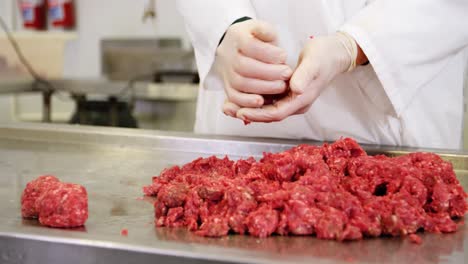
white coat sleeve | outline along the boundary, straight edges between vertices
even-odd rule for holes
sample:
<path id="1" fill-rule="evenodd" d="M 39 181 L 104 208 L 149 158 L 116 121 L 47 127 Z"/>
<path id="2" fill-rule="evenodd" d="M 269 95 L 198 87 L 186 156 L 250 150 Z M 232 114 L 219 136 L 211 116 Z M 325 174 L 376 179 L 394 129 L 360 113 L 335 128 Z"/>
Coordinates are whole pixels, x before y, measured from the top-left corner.
<path id="1" fill-rule="evenodd" d="M 468 45 L 468 0 L 375 0 L 359 12 L 342 26 L 341 30 L 353 36 L 368 58 L 393 107 L 394 114 L 398 116 L 402 113 L 423 86 L 438 74 L 450 60 Z"/>
<path id="2" fill-rule="evenodd" d="M 228 0 L 178 0 L 178 9 L 185 21 L 186 28 L 194 48 L 201 83 L 202 85 L 213 64 L 215 56 L 216 49 L 222 36 L 227 29 L 235 20 L 245 16 L 255 18 L 255 12 L 249 0 L 238 0 L 234 1 Z"/>

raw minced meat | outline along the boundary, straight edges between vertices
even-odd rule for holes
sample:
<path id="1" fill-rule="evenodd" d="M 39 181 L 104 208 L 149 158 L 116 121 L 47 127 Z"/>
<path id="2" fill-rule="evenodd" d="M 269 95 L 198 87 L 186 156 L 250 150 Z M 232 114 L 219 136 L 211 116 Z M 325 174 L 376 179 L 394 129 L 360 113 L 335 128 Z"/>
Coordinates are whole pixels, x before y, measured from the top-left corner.
<path id="1" fill-rule="evenodd" d="M 27 184 L 22 196 L 22 213 L 23 217 L 34 218 L 38 218 L 40 223 L 45 226 L 66 228 L 83 226 L 88 217 L 88 199 L 86 190 L 83 186 L 76 184 L 60 182 L 55 176 L 48 175 L 41 176 Z"/>
<path id="2" fill-rule="evenodd" d="M 458 228 L 453 219 L 465 216 L 467 209 L 466 194 L 456 178 L 452 165 L 433 153 L 415 153 L 393 158 L 381 155 L 370 156 L 352 139 L 346 138 L 321 146 L 301 145 L 280 153 L 266 153 L 258 162 L 252 158 L 235 161 L 213 157 L 197 159 L 181 167 L 177 166 L 164 170 L 158 177 L 154 177 L 151 185 L 144 187 L 144 194 L 157 197 L 154 207 L 157 226 L 179 227 L 184 226 L 199 235 L 216 237 L 234 233 L 263 237 L 274 235 L 314 235 L 321 239 L 353 240 L 384 235 L 398 236 L 414 234 L 420 230 L 431 232 L 454 232 Z M 410 236 L 411 240 L 420 243 L 416 236 Z"/>
<path id="3" fill-rule="evenodd" d="M 55 186 L 61 182 L 54 176 L 50 175 L 43 175 L 32 181 L 28 182 L 22 194 L 21 201 L 21 208 L 22 216 L 26 218 L 38 218 L 38 211 L 35 204 L 38 197 L 50 188 Z"/>
<path id="4" fill-rule="evenodd" d="M 417 244 L 422 244 L 422 238 L 416 234 L 412 234 L 410 235 L 409 236 L 410 242 Z"/>
<path id="5" fill-rule="evenodd" d="M 76 227 L 83 226 L 88 217 L 88 205 L 86 189 L 80 185 L 69 183 L 61 183 L 55 188 L 49 189 L 38 198 L 36 202 L 36 207 L 39 212 L 39 222 L 43 225 L 54 227 Z"/>

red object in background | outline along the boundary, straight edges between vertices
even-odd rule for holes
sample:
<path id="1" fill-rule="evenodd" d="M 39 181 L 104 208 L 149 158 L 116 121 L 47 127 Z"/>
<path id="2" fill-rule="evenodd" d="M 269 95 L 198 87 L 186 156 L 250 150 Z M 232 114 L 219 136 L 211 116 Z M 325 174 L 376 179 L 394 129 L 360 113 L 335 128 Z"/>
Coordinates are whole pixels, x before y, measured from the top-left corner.
<path id="1" fill-rule="evenodd" d="M 46 7 L 47 5 L 45 0 L 20 0 L 19 3 L 23 20 L 23 24 L 25 28 L 33 29 L 42 30 L 46 28 Z"/>
<path id="2" fill-rule="evenodd" d="M 51 24 L 54 28 L 60 28 L 69 29 L 75 27 L 75 22 L 74 5 L 73 0 L 47 0 L 48 4 L 48 9 L 49 17 Z"/>

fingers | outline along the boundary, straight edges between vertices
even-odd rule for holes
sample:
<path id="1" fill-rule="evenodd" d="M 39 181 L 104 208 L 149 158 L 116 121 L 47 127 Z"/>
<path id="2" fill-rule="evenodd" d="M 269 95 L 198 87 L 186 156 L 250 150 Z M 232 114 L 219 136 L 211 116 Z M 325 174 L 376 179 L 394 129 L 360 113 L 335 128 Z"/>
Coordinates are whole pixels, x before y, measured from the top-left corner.
<path id="1" fill-rule="evenodd" d="M 285 51 L 275 45 L 277 35 L 275 29 L 270 25 L 265 22 L 256 20 L 252 20 L 232 25 L 227 31 L 225 39 L 220 46 L 231 46 L 231 48 L 237 48 L 236 52 L 239 52 L 244 55 L 263 62 L 273 64 L 285 64 L 287 55 Z"/>
<path id="2" fill-rule="evenodd" d="M 294 115 L 297 115 L 304 114 L 310 109 L 312 105 L 308 105 L 304 107 L 295 112 Z"/>
<path id="3" fill-rule="evenodd" d="M 257 79 L 244 77 L 237 74 L 234 74 L 229 77 L 229 83 L 232 88 L 242 93 L 261 94 L 280 94 L 284 92 L 287 88 L 287 82 L 280 80 L 272 81 L 268 81 Z"/>
<path id="4" fill-rule="evenodd" d="M 290 88 L 294 93 L 301 94 L 310 86 L 312 82 L 319 80 L 319 73 L 318 66 L 313 61 L 309 60 L 301 59 L 298 66 L 294 72 L 290 80 Z"/>
<path id="5" fill-rule="evenodd" d="M 233 103 L 240 106 L 244 107 L 248 107 L 255 108 L 260 107 L 263 105 L 264 101 L 262 96 L 257 94 L 253 94 L 245 93 L 241 92 L 234 88 L 226 84 L 225 90 L 227 95 L 227 98 Z"/>
<path id="6" fill-rule="evenodd" d="M 301 106 L 298 106 L 296 102 L 290 97 L 288 97 L 279 101 L 273 105 L 267 105 L 260 108 L 242 108 L 237 111 L 236 117 L 243 120 L 248 120 L 254 122 L 275 122 L 280 121 L 295 113 Z"/>
<path id="7" fill-rule="evenodd" d="M 243 120 L 248 120 L 252 122 L 263 122 L 265 123 L 281 121 L 285 119 L 290 116 L 295 115 L 303 114 L 309 110 L 315 100 L 318 96 L 318 94 L 314 93 L 299 95 L 290 93 L 289 95 L 271 105 L 265 105 L 260 108 L 241 108 L 237 110 L 236 117 Z"/>
<path id="8" fill-rule="evenodd" d="M 289 85 L 287 81 L 291 78 L 293 71 L 286 63 L 286 51 L 274 45 L 277 37 L 273 27 L 264 22 L 258 21 L 251 21 L 234 25 L 229 28 L 224 41 L 218 48 L 216 57 L 218 68 L 218 72 L 223 75 L 226 94 L 229 102 L 222 109 L 228 114 L 237 109 L 231 103 L 238 107 L 255 108 L 261 107 L 264 103 L 263 95 L 281 94 L 285 92 Z"/>
<path id="9" fill-rule="evenodd" d="M 236 117 L 243 120 L 248 120 L 252 122 L 260 122 L 267 123 L 280 121 L 288 116 L 284 108 L 280 108 L 275 105 L 269 105 L 264 107 L 255 109 L 249 108 L 243 108 L 238 111 Z"/>
<path id="10" fill-rule="evenodd" d="M 272 64 L 285 64 L 287 57 L 287 53 L 281 48 L 274 45 L 270 43 L 264 42 L 254 37 L 250 37 L 240 42 L 238 49 L 239 51 L 243 55 L 262 62 Z"/>
<path id="11" fill-rule="evenodd" d="M 246 56 L 241 55 L 237 57 L 237 61 L 233 63 L 233 67 L 236 72 L 240 75 L 246 77 L 259 79 L 268 81 L 279 80 L 288 80 L 291 78 L 293 71 L 288 65 L 284 64 L 271 64 L 262 62 Z"/>
<path id="12" fill-rule="evenodd" d="M 236 117 L 236 115 L 237 111 L 241 108 L 239 106 L 227 100 L 226 100 L 222 107 L 223 113 L 227 115 L 232 117 Z"/>
<path id="13" fill-rule="evenodd" d="M 241 55 L 239 55 L 235 60 L 237 61 L 233 63 L 233 69 L 234 73 L 228 76 L 231 87 L 241 92 L 259 94 L 281 94 L 286 90 L 288 85 L 286 81 L 292 76 L 292 70 L 288 65 L 276 64 L 270 64 L 266 63 Z"/>
<path id="14" fill-rule="evenodd" d="M 257 20 L 252 22 L 255 22 L 251 31 L 252 35 L 262 41 L 267 42 L 273 42 L 277 40 L 277 35 L 275 30 L 274 27 L 267 23 L 262 21 Z"/>

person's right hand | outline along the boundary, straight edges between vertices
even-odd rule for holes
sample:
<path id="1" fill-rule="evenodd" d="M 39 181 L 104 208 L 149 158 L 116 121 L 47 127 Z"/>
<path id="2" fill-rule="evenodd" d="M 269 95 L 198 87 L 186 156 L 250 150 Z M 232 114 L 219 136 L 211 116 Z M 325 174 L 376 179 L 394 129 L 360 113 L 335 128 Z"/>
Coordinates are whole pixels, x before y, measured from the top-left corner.
<path id="1" fill-rule="evenodd" d="M 287 56 L 286 51 L 276 46 L 277 35 L 273 27 L 264 22 L 256 20 L 250 20 L 235 24 L 229 27 L 223 41 L 216 50 L 215 68 L 222 78 L 224 82 L 227 99 L 223 107 L 223 112 L 228 115 L 235 117 L 238 110 L 243 107 L 254 108 L 261 107 L 264 103 L 264 99 L 261 95 L 278 94 L 283 93 L 287 88 L 287 80 L 289 80 L 292 74 L 292 70 L 289 66 L 285 64 Z"/>

